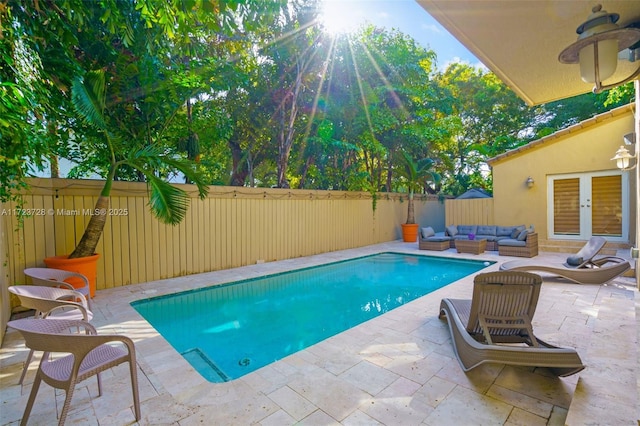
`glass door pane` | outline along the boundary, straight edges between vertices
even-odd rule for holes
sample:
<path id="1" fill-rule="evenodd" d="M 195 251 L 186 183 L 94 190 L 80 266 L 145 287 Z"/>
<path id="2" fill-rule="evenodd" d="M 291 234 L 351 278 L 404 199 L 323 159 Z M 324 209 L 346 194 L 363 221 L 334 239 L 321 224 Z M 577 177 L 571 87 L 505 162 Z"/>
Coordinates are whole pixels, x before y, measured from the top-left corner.
<path id="1" fill-rule="evenodd" d="M 569 178 L 567 179 L 555 179 L 553 182 L 553 199 L 554 213 L 553 217 L 554 223 L 554 235 L 580 235 L 580 178 Z"/>
<path id="2" fill-rule="evenodd" d="M 606 176 L 592 177 L 591 183 L 592 187 L 592 235 L 609 236 L 622 237 L 622 177 L 619 175 L 612 176 Z"/>

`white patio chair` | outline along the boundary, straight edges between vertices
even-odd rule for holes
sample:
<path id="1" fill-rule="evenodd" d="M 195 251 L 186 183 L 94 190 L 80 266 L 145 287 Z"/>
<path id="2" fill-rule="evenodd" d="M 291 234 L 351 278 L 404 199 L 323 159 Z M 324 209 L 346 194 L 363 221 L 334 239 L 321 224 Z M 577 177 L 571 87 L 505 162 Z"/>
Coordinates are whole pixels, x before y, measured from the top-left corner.
<path id="1" fill-rule="evenodd" d="M 33 350 L 44 351 L 20 425 L 26 425 L 42 380 L 54 388 L 65 390 L 66 396 L 59 418 L 58 425 L 64 425 L 76 384 L 92 376 L 97 375 L 99 396 L 102 396 L 102 387 L 99 373 L 125 362 L 129 363 L 135 415 L 135 421 L 141 420 L 136 366 L 135 349 L 133 341 L 127 337 L 118 335 L 97 335 L 96 329 L 86 321 L 39 319 L 21 319 L 8 322 L 8 326 L 19 331 L 25 339 L 26 346 Z M 53 352 L 71 354 L 51 360 L 49 355 Z M 72 328 L 84 330 L 86 334 L 66 334 Z"/>
<path id="2" fill-rule="evenodd" d="M 90 286 L 88 278 L 82 274 L 58 269 L 48 268 L 28 268 L 23 271 L 25 275 L 31 278 L 34 285 L 57 287 L 67 288 L 71 290 L 75 290 L 80 292 L 84 295 L 88 302 L 90 310 L 92 308 L 91 303 Z M 84 286 L 79 288 L 74 288 L 73 285 L 65 281 L 71 278 L 81 280 L 84 284 Z"/>
<path id="3" fill-rule="evenodd" d="M 89 321 L 93 318 L 93 314 L 89 308 L 84 295 L 77 291 L 55 287 L 28 285 L 10 286 L 7 290 L 19 298 L 21 306 L 26 308 L 35 310 L 35 318 L 38 319 L 48 318 L 52 320 L 82 320 Z M 22 384 L 28 370 L 28 367 L 33 357 L 34 350 L 32 349 L 29 353 L 20 378 L 18 383 Z"/>

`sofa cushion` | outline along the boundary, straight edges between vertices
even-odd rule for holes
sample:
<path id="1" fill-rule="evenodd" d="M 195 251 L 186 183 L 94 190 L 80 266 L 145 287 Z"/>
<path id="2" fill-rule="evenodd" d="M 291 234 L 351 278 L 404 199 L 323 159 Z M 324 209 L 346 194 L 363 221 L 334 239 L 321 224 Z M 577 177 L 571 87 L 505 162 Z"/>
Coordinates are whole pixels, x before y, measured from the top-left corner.
<path id="1" fill-rule="evenodd" d="M 429 242 L 439 242 L 450 241 L 451 239 L 452 238 L 447 236 L 441 235 L 435 235 L 427 238 L 425 240 Z"/>
<path id="2" fill-rule="evenodd" d="M 520 241 L 516 239 L 512 239 L 510 238 L 508 239 L 502 239 L 498 241 L 498 245 L 501 246 L 523 247 L 527 246 L 525 241 Z"/>
<path id="3" fill-rule="evenodd" d="M 447 227 L 446 228 L 446 234 L 453 237 L 454 235 L 455 237 L 458 233 L 458 227 L 455 225 L 451 225 Z"/>
<path id="4" fill-rule="evenodd" d="M 432 227 L 425 227 L 421 229 L 422 238 L 427 238 L 435 235 L 435 232 Z"/>
<path id="5" fill-rule="evenodd" d="M 527 237 L 528 233 L 529 234 L 528 230 L 525 229 L 520 232 L 517 238 L 517 240 L 521 241 L 525 241 Z"/>
<path id="6" fill-rule="evenodd" d="M 458 225 L 457 229 L 459 234 L 463 234 L 467 235 L 470 234 L 477 234 L 476 230 L 478 229 L 477 225 Z"/>
<path id="7" fill-rule="evenodd" d="M 497 226 L 496 229 L 496 235 L 499 237 L 510 237 L 515 227 L 511 226 Z"/>
<path id="8" fill-rule="evenodd" d="M 496 226 L 483 226 L 481 225 L 477 227 L 477 231 L 476 235 L 479 236 L 496 236 L 497 234 Z"/>

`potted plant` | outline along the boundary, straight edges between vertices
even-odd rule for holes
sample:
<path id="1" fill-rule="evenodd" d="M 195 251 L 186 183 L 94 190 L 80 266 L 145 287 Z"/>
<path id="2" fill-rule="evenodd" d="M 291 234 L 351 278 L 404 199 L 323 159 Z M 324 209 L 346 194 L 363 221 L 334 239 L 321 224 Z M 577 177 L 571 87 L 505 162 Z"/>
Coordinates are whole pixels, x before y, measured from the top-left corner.
<path id="1" fill-rule="evenodd" d="M 97 134 L 95 151 L 101 150 L 108 153 L 105 182 L 88 224 L 81 239 L 71 254 L 52 257 L 44 259 L 47 266 L 81 273 L 89 278 L 92 297 L 95 291 L 96 265 L 99 256 L 96 249 L 108 216 L 109 198 L 113 182 L 118 170 L 123 167 L 145 177 L 150 193 L 149 206 L 155 217 L 165 224 L 177 224 L 184 218 L 189 204 L 188 193 L 162 179 L 156 173 L 159 168 L 169 168 L 179 171 L 191 182 L 196 184 L 201 198 L 207 195 L 207 188 L 202 175 L 197 172 L 192 161 L 175 156 L 159 144 L 143 144 L 131 140 L 114 119 L 109 116 L 107 104 L 107 83 L 104 70 L 86 72 L 84 77 L 75 79 L 72 86 L 72 104 L 79 117 Z"/>
<path id="2" fill-rule="evenodd" d="M 426 182 L 430 180 L 436 183 L 440 182 L 440 175 L 431 170 L 434 163 L 432 159 L 427 158 L 416 161 L 406 152 L 401 151 L 400 161 L 401 165 L 397 170 L 407 188 L 408 194 L 408 207 L 406 224 L 402 224 L 403 238 L 404 242 L 417 242 L 418 225 L 415 221 L 414 200 L 414 194 L 416 190 L 421 190 L 426 186 Z"/>

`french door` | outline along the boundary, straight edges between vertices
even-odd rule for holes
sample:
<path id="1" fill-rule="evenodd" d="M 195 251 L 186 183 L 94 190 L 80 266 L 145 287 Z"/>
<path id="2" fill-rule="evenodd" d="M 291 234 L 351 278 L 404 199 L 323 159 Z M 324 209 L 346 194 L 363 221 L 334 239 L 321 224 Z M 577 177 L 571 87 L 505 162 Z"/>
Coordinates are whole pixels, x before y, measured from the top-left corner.
<path id="1" fill-rule="evenodd" d="M 594 235 L 606 237 L 609 241 L 627 241 L 629 221 L 628 214 L 628 179 L 627 175 L 617 171 L 601 172 L 548 176 L 549 238 L 585 240 Z"/>

